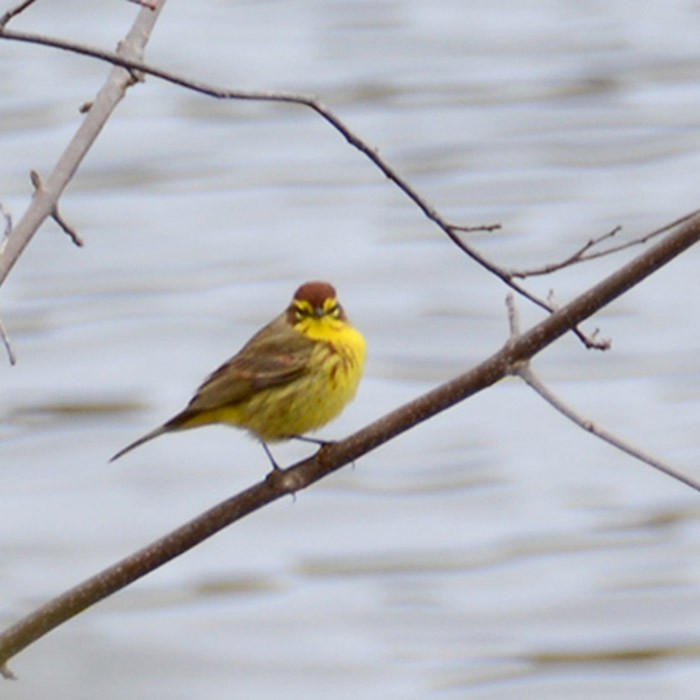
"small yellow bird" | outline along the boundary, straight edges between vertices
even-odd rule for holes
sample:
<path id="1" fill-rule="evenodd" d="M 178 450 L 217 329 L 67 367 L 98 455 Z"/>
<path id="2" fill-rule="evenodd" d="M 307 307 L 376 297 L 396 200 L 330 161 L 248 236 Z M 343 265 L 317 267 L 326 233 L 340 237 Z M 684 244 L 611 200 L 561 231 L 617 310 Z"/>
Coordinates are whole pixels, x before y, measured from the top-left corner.
<path id="1" fill-rule="evenodd" d="M 222 365 L 205 380 L 185 409 L 165 423 L 116 453 L 109 461 L 114 461 L 134 448 L 165 433 L 216 423 L 230 424 L 247 430 L 260 440 L 273 465 L 278 468 L 266 443 L 299 437 L 324 425 L 337 416 L 354 397 L 362 375 L 366 352 L 366 343 L 361 333 L 351 326 L 337 298 L 335 288 L 327 282 L 311 281 L 300 286 L 286 310 L 252 337 L 237 354 Z"/>

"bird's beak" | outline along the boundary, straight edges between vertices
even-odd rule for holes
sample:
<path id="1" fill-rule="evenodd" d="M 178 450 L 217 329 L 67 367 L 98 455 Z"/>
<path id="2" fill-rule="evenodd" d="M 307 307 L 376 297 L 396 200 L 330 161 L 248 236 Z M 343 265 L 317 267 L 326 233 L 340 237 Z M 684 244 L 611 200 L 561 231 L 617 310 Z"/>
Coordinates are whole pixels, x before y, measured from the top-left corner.
<path id="1" fill-rule="evenodd" d="M 325 315 L 325 310 L 322 306 L 318 306 L 314 308 L 314 312 L 317 317 L 319 318 Z"/>

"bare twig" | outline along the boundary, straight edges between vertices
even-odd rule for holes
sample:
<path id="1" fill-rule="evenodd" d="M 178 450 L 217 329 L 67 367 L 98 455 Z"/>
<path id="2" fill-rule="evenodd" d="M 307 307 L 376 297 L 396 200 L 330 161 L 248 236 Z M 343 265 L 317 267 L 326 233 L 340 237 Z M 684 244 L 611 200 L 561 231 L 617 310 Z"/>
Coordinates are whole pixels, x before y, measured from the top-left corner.
<path id="1" fill-rule="evenodd" d="M 35 34 L 7 30 L 0 33 L 0 38 L 43 45 L 80 54 L 159 78 L 165 81 L 208 96 L 223 99 L 271 102 L 293 104 L 311 109 L 341 134 L 348 143 L 363 154 L 419 208 L 428 219 L 434 223 L 472 260 L 495 276 L 517 293 L 548 312 L 554 311 L 547 302 L 520 285 L 509 271 L 492 262 L 471 245 L 460 238 L 459 233 L 469 230 L 493 230 L 500 225 L 495 224 L 474 228 L 449 222 L 405 179 L 380 155 L 378 150 L 361 138 L 336 114 L 319 100 L 309 95 L 279 91 L 261 91 L 227 90 L 189 79 L 131 58 L 76 43 Z M 606 349 L 605 345 L 597 342 L 578 329 L 572 329 L 588 349 Z M 0 258 L 0 285 L 4 279 L 2 260 Z"/>
<path id="2" fill-rule="evenodd" d="M 592 249 L 604 241 L 616 236 L 622 230 L 622 226 L 617 226 L 610 231 L 596 238 L 590 239 L 571 255 L 562 261 L 543 265 L 537 268 L 530 268 L 526 270 L 511 270 L 510 272 L 514 277 L 521 278 L 547 274 L 587 260 L 592 259 L 596 255 L 586 256 L 585 254 Z M 608 252 L 598 252 L 599 257 L 610 253 Z"/>
<path id="3" fill-rule="evenodd" d="M 503 348 L 474 368 L 397 409 L 341 441 L 322 446 L 315 455 L 284 470 L 275 470 L 265 480 L 230 498 L 164 537 L 50 601 L 0 634 L 0 666 L 8 674 L 7 661 L 34 641 L 72 617 L 198 544 L 244 516 L 285 495 L 301 490 L 411 428 L 515 372 L 540 351 L 700 240 L 700 216 L 696 216 L 654 246 L 526 332 L 515 336 L 513 330 Z"/>
<path id="4" fill-rule="evenodd" d="M 0 283 L 1 285 L 38 228 L 48 216 L 55 216 L 57 204 L 60 196 L 116 106 L 133 80 L 129 66 L 121 66 L 122 62 L 141 57 L 154 25 L 164 4 L 161 0 L 156 11 L 144 8 L 140 11 L 132 28 L 117 50 L 115 65 L 78 130 L 41 189 L 37 189 L 30 205 L 24 215 L 12 230 L 0 255 Z M 13 33 L 0 24 L 0 38 L 7 38 Z M 65 227 L 59 215 L 58 224 Z"/>
<path id="5" fill-rule="evenodd" d="M 60 227 L 71 239 L 76 246 L 80 247 L 84 246 L 84 242 L 75 229 L 67 223 L 60 213 L 57 202 L 51 212 L 51 216 Z M 37 171 L 32 170 L 30 174 L 32 183 L 35 188 L 35 191 L 44 191 L 43 181 L 40 175 Z"/>
<path id="6" fill-rule="evenodd" d="M 464 225 L 450 224 L 451 229 L 456 232 L 470 233 L 479 232 L 491 232 L 502 229 L 501 223 L 493 223 L 495 224 L 476 225 L 472 226 Z"/>
<path id="7" fill-rule="evenodd" d="M 556 410 L 580 427 L 625 453 L 682 483 L 697 491 L 700 491 L 700 483 L 634 446 L 610 432 L 598 426 L 592 421 L 582 416 L 556 396 L 537 376 L 528 365 L 523 365 L 514 372 Z"/>
<path id="8" fill-rule="evenodd" d="M 16 364 L 16 356 L 13 349 L 10 339 L 5 329 L 1 317 L 0 320 L 0 340 L 4 346 L 10 363 L 12 365 Z"/>
<path id="9" fill-rule="evenodd" d="M 52 212 L 52 217 L 62 229 L 71 239 L 74 244 L 79 247 L 84 247 L 84 242 L 75 229 L 69 224 L 65 220 L 60 213 L 57 205 Z"/>
<path id="10" fill-rule="evenodd" d="M 12 8 L 5 13 L 0 19 L 0 32 L 7 25 L 10 20 L 22 12 L 37 0 L 26 0 L 14 8 Z"/>
<path id="11" fill-rule="evenodd" d="M 584 342 L 587 344 L 587 347 L 594 347 L 601 350 L 609 350 L 613 342 L 608 338 L 603 338 L 602 340 L 598 340 L 600 329 L 596 327 L 591 334 L 586 334 Z M 555 291 L 551 288 L 547 295 L 547 301 L 553 311 L 557 310 L 560 306 L 557 301 Z"/>
<path id="12" fill-rule="evenodd" d="M 533 294 L 517 282 L 514 275 L 510 272 L 492 263 L 487 259 L 479 254 L 476 250 L 457 235 L 458 227 L 450 226 L 448 235 L 457 247 L 497 277 L 511 289 L 541 308 L 551 313 L 555 311 L 555 307 L 549 302 Z M 589 336 L 579 329 L 575 327 L 571 329 L 585 346 L 589 349 L 607 350 L 609 345 L 595 340 L 594 336 Z"/>
<path id="13" fill-rule="evenodd" d="M 511 269 L 507 273 L 513 277 L 523 279 L 529 277 L 548 274 L 576 264 L 586 262 L 611 255 L 646 243 L 671 229 L 673 227 L 693 217 L 699 211 L 694 211 L 677 220 L 660 228 L 638 237 L 615 246 L 610 247 L 603 250 L 593 251 L 596 246 L 607 240 L 611 239 L 621 232 L 622 228 L 618 226 L 606 233 L 596 238 L 591 239 L 568 257 L 559 262 L 546 264 L 539 267 L 522 270 Z"/>
<path id="14" fill-rule="evenodd" d="M 518 376 L 556 410 L 580 427 L 625 453 L 675 479 L 697 491 L 700 491 L 700 483 L 634 446 L 610 432 L 598 426 L 591 420 L 582 416 L 558 397 L 543 383 L 532 369 L 529 360 L 514 365 L 511 374 Z M 510 330 L 510 343 L 515 342 L 520 334 L 519 327 L 519 319 L 513 296 L 509 294 L 506 300 Z"/>

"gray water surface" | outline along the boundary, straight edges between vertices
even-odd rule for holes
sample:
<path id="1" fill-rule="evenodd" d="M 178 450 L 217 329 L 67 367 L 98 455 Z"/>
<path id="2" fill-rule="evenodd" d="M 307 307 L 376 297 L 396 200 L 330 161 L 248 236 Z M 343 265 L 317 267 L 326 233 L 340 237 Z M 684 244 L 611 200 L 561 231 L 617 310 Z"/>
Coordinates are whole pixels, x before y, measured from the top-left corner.
<path id="1" fill-rule="evenodd" d="M 639 699 L 696 698 L 700 677 L 700 495 L 615 451 L 570 424 L 513 379 L 427 422 L 296 497 L 271 505 L 49 635 L 11 663 L 21 682 L 0 686 L 0 697 L 14 700 L 301 698 Z M 486 358 L 508 337 L 504 287 L 469 261 L 359 154 L 309 111 L 288 106 L 217 102 L 150 79 L 130 91 L 63 198 L 62 212 L 87 240 L 77 251 L 51 221 L 43 227 L 0 292 L 0 311 L 20 357 L 17 367 L 1 366 L 0 622 L 4 624 L 262 477 L 268 467 L 260 447 L 238 431 L 216 427 L 161 438 L 114 465 L 105 462 L 116 450 L 180 410 L 202 378 L 284 307 L 299 282 L 320 277 L 334 282 L 353 321 L 366 335 L 371 353 L 357 401 L 321 436 L 340 437 Z M 452 220 L 466 224 L 501 222 L 503 230 L 471 238 L 482 251 L 506 266 L 531 266 L 562 259 L 587 240 L 622 224 L 625 235 L 640 235 L 698 207 L 700 153 L 700 10 L 695 2 L 546 1 L 474 3 L 460 0 L 361 2 L 320 1 L 167 3 L 149 47 L 150 62 L 221 87 L 316 93 Z M 591 419 L 700 479 L 700 394 L 698 252 L 693 249 L 588 323 L 614 342 L 609 353 L 585 351 L 573 337 L 564 339 L 537 359 L 534 366 L 554 390 Z M 0 40 L 0 200 L 19 218 L 30 196 L 28 169 L 47 173 L 79 123 L 77 108 L 100 88 L 106 68 L 87 59 Z M 110 47 L 127 31 L 137 7 L 129 3 L 103 3 L 87 14 L 83 2 L 38 3 L 15 26 Z M 530 281 L 531 289 L 564 302 L 622 264 L 623 256 Z M 285 464 L 307 453 L 308 445 L 289 444 L 275 450 Z M 524 328 L 542 315 L 520 301 Z"/>

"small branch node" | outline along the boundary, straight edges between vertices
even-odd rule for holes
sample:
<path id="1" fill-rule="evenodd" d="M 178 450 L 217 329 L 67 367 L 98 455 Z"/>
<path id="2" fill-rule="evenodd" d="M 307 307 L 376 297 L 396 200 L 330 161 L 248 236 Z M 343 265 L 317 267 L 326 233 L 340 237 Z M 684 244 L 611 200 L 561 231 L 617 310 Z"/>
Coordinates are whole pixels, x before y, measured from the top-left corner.
<path id="1" fill-rule="evenodd" d="M 609 350 L 612 346 L 612 340 L 609 338 L 604 338 L 600 340 L 596 340 L 600 332 L 597 327 L 590 336 L 581 333 L 581 337 L 587 349 L 591 349 L 605 351 Z"/>
<path id="2" fill-rule="evenodd" d="M 45 190 L 42 176 L 35 170 L 30 170 L 30 179 L 33 186 L 35 190 L 35 194 L 38 193 L 44 192 Z"/>
<path id="3" fill-rule="evenodd" d="M 292 469 L 282 469 L 277 467 L 267 474 L 266 481 L 276 492 L 295 496 L 296 492 L 300 490 L 304 485 L 299 477 L 298 473 Z"/>
<path id="4" fill-rule="evenodd" d="M 126 88 L 131 87 L 139 83 L 145 83 L 145 73 L 129 68 L 131 69 L 127 69 L 129 74 L 129 80 L 126 84 Z"/>
<path id="5" fill-rule="evenodd" d="M 612 340 L 608 339 L 597 340 L 600 331 L 597 327 L 591 335 L 585 333 L 577 327 L 573 329 L 574 332 L 584 345 L 586 349 L 600 350 L 603 351 L 610 349 Z M 553 289 L 550 289 L 546 299 L 552 313 L 557 311 L 560 307 Z"/>

